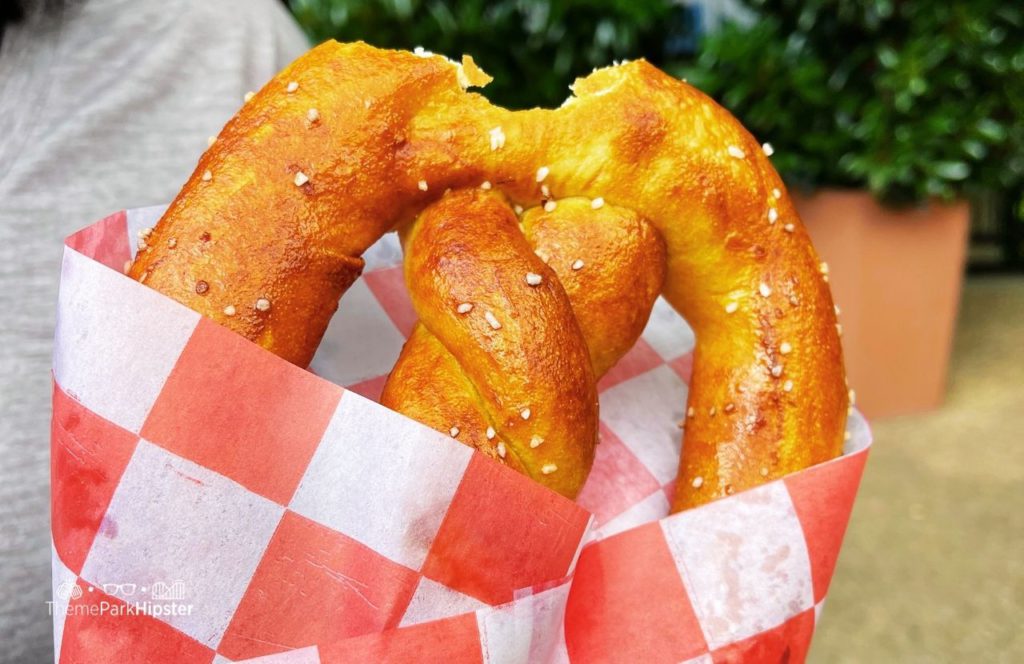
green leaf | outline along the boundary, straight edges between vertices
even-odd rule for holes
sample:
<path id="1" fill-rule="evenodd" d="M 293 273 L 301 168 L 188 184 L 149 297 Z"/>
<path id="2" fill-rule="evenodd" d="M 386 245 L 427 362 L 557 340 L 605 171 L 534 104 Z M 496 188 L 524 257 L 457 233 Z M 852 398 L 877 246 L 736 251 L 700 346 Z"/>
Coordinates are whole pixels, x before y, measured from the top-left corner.
<path id="1" fill-rule="evenodd" d="M 965 152 L 972 156 L 975 160 L 980 160 L 984 158 L 988 151 L 987 147 L 980 141 L 967 139 L 962 142 L 961 145 Z"/>
<path id="2" fill-rule="evenodd" d="M 945 162 L 939 162 L 934 165 L 934 172 L 941 177 L 950 180 L 961 180 L 966 179 L 970 172 L 970 168 L 967 163 L 959 161 L 949 161 Z"/>
<path id="3" fill-rule="evenodd" d="M 878 58 L 880 63 L 887 68 L 895 68 L 899 63 L 899 57 L 894 49 L 888 46 L 881 46 L 878 50 Z"/>
<path id="4" fill-rule="evenodd" d="M 1006 129 L 998 122 L 989 118 L 983 118 L 976 123 L 976 129 L 985 137 L 993 141 L 1002 141 L 1007 135 Z"/>

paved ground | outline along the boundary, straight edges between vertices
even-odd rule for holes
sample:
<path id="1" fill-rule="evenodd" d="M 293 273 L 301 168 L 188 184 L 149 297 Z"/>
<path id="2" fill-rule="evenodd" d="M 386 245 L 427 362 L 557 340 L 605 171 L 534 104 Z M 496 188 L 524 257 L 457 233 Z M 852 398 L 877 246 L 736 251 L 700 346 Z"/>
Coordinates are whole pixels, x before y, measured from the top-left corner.
<path id="1" fill-rule="evenodd" d="M 1024 662 L 1024 278 L 981 278 L 968 281 L 964 292 L 946 407 L 932 414 L 891 419 L 874 424 L 875 442 L 810 660 L 813 664 L 895 662 Z"/>

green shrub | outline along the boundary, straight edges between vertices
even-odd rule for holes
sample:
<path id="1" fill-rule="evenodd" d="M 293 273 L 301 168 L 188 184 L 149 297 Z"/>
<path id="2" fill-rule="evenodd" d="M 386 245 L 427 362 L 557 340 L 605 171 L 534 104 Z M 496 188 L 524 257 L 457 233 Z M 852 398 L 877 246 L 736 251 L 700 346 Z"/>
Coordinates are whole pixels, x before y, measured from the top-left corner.
<path id="1" fill-rule="evenodd" d="M 482 91 L 494 102 L 513 108 L 560 105 L 569 93 L 567 87 L 574 78 L 618 59 L 646 56 L 656 62 L 661 61 L 666 35 L 681 20 L 682 15 L 670 0 L 592 0 L 585 2 L 566 0 L 470 0 L 448 3 L 437 0 L 290 0 L 290 6 L 297 19 L 316 43 L 330 38 L 346 41 L 362 40 L 381 47 L 410 49 L 417 46 L 453 57 L 470 54 L 495 80 Z"/>
<path id="2" fill-rule="evenodd" d="M 690 81 L 722 101 L 759 139 L 771 141 L 776 149 L 775 165 L 795 185 L 867 188 L 886 203 L 910 203 L 933 197 L 949 199 L 963 195 L 967 187 L 1018 187 L 1024 178 L 1024 6 L 998 0 L 745 0 L 754 15 L 749 25 L 731 24 L 706 39 L 697 63 L 684 71 Z"/>

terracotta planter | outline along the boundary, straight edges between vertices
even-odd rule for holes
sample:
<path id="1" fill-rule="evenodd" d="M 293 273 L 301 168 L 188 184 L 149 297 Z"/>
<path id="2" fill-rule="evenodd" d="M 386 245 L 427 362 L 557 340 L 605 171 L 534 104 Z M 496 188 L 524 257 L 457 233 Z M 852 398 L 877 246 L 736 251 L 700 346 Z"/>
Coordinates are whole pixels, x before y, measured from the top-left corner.
<path id="1" fill-rule="evenodd" d="M 931 410 L 942 404 L 964 267 L 969 208 L 965 201 L 950 205 L 932 204 L 918 208 L 893 211 L 881 206 L 865 192 L 823 190 L 810 197 L 795 196 L 795 204 L 822 258 L 829 263 L 833 295 L 842 312 L 843 342 L 849 383 L 857 392 L 857 405 L 871 418 Z"/>

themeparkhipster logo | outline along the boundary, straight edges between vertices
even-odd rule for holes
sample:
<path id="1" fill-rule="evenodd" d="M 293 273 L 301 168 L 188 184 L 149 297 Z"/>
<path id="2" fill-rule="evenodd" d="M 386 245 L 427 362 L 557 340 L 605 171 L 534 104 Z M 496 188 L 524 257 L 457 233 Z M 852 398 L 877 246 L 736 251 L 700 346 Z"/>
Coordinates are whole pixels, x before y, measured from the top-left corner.
<path id="1" fill-rule="evenodd" d="M 184 583 L 181 579 L 168 582 L 158 581 L 148 586 L 134 583 L 106 583 L 94 585 L 89 584 L 83 585 L 76 581 L 65 581 L 56 586 L 54 600 L 46 602 L 51 616 L 55 613 L 65 616 L 129 616 L 144 615 L 154 617 L 183 616 L 192 614 L 193 605 L 185 601 L 188 594 Z M 98 587 L 107 597 L 96 600 L 79 601 L 87 594 L 96 592 Z"/>

